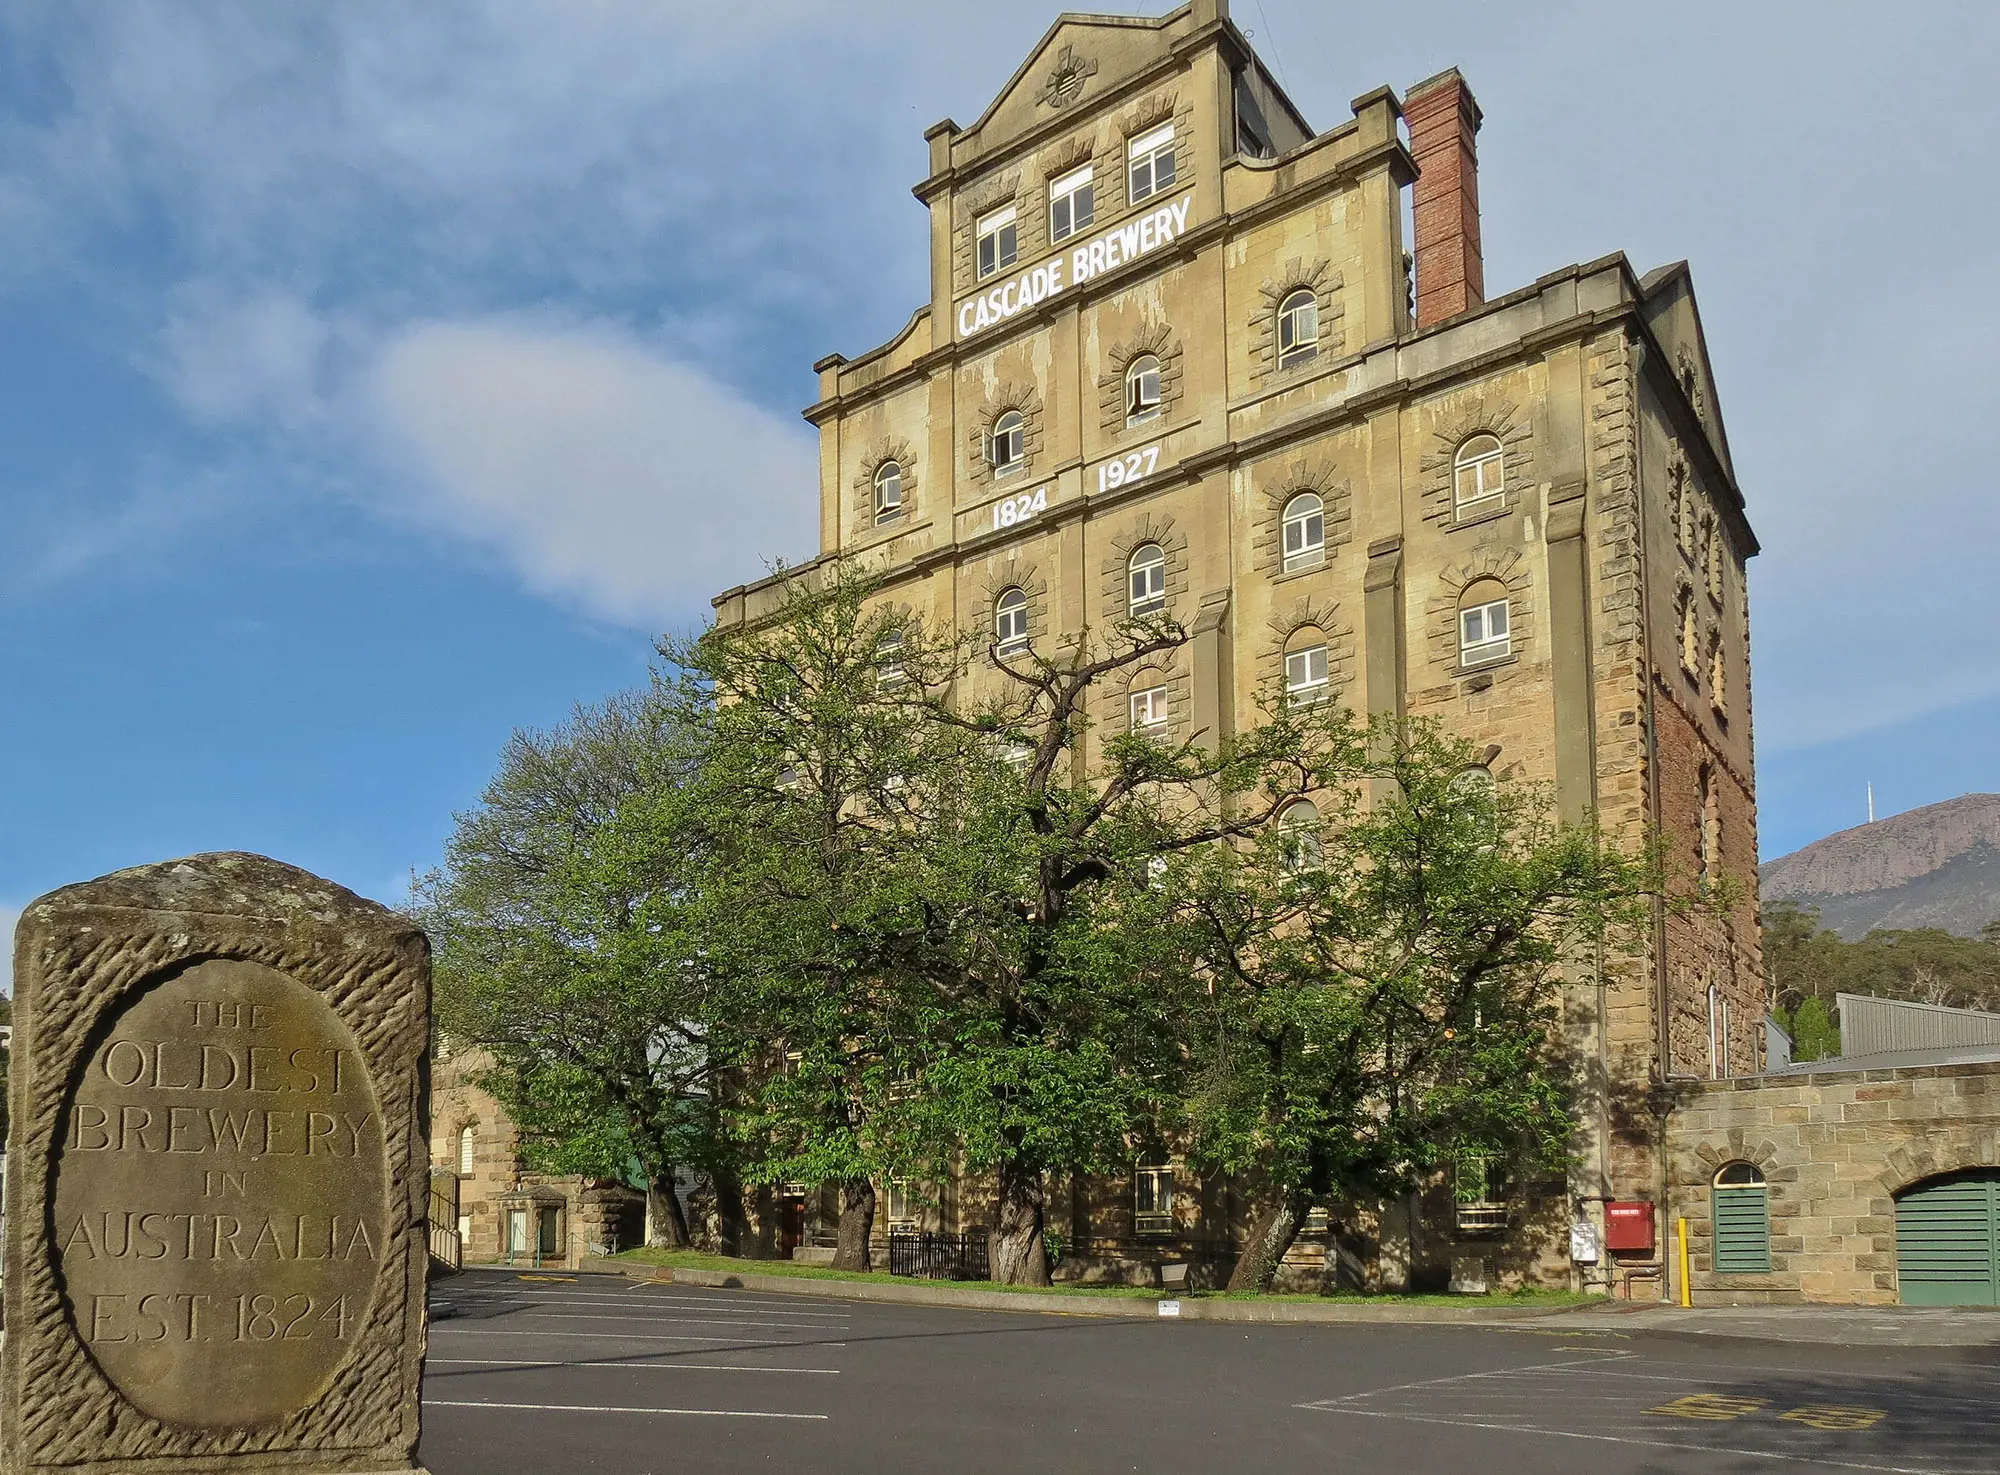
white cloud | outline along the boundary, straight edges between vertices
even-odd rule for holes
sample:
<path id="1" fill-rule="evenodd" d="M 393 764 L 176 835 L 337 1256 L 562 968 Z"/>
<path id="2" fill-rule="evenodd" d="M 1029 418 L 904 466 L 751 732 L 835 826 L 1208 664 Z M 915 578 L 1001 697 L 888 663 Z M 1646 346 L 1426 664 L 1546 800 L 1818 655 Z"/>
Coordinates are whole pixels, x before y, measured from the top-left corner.
<path id="1" fill-rule="evenodd" d="M 619 621 L 656 624 L 680 617 L 721 587 L 760 574 L 759 558 L 815 552 L 816 461 L 809 432 L 611 326 L 492 319 L 412 325 L 389 341 L 368 376 L 365 397 L 385 449 L 414 465 L 431 497 L 421 511 L 454 532 L 502 552 L 533 587 Z"/>
<path id="2" fill-rule="evenodd" d="M 161 332 L 154 372 L 189 414 L 205 423 L 265 418 L 290 427 L 308 417 L 318 406 L 321 376 L 332 333 L 329 323 L 296 295 L 265 287 L 234 295 L 216 283 L 203 282 L 184 289 Z"/>

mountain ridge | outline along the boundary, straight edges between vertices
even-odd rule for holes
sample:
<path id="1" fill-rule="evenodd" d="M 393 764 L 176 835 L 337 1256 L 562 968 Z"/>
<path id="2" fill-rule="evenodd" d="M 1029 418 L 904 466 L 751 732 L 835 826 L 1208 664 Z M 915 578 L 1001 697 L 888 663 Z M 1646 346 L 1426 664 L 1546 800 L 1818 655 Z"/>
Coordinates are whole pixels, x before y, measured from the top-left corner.
<path id="1" fill-rule="evenodd" d="M 1936 927 L 1964 936 L 1977 936 L 1984 925 L 2000 917 L 2000 793 L 1972 793 L 1835 833 L 1760 866 L 1760 889 L 1765 899 L 1818 908 L 1822 925 L 1853 941 L 1878 928 Z"/>

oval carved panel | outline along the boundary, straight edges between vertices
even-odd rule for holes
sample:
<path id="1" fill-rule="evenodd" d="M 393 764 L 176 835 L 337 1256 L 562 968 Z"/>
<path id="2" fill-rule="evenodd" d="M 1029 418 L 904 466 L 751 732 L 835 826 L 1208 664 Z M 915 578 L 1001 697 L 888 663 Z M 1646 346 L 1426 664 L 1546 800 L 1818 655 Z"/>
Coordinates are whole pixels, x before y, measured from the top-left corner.
<path id="1" fill-rule="evenodd" d="M 168 1423 L 212 1429 L 253 1428 L 280 1422 L 318 1397 L 365 1325 L 389 1233 L 383 1121 L 365 1065 L 348 1028 L 315 991 L 262 964 L 211 958 L 141 992 L 115 1016 L 68 1091 L 54 1169 L 53 1228 L 66 1308 L 80 1341 L 111 1383 L 137 1408 Z"/>

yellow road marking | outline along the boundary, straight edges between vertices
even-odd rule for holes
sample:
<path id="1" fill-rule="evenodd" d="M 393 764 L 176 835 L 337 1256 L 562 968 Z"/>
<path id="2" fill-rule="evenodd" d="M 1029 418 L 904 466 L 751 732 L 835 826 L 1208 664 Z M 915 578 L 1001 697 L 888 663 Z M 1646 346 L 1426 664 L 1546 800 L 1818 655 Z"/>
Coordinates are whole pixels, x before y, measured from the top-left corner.
<path id="1" fill-rule="evenodd" d="M 1649 1414 L 1704 1421 L 1729 1421 L 1760 1411 L 1770 1400 L 1701 1393 L 1688 1395 L 1645 1411 Z"/>
<path id="2" fill-rule="evenodd" d="M 1780 1419 L 1801 1423 L 1817 1429 L 1841 1431 L 1864 1430 L 1872 1427 L 1887 1416 L 1884 1410 L 1854 1406 L 1830 1405 L 1816 1405 L 1801 1407 L 1782 1414 Z"/>

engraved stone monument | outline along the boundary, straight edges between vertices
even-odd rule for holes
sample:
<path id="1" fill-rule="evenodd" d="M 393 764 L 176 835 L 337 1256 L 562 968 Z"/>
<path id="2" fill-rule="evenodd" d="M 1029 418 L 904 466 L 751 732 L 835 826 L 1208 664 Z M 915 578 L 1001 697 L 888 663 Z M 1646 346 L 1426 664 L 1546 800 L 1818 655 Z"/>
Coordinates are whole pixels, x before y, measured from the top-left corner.
<path id="1" fill-rule="evenodd" d="M 426 1287 L 428 942 L 412 923 L 333 884 L 261 856 L 225 852 L 127 870 L 52 893 L 26 908 L 17 930 L 0 1395 L 0 1468 L 11 1475 L 77 1470 L 383 1472 L 415 1468 Z"/>

